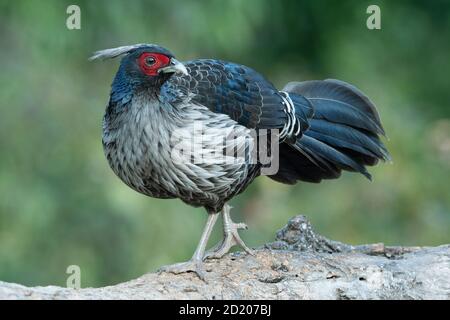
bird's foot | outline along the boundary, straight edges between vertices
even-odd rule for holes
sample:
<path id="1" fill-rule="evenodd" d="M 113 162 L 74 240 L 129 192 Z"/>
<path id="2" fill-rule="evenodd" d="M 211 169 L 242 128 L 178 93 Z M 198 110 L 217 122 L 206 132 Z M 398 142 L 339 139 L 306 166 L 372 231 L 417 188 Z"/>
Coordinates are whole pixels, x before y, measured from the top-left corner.
<path id="1" fill-rule="evenodd" d="M 253 249 L 248 248 L 244 241 L 240 237 L 238 231 L 240 229 L 249 229 L 245 223 L 235 223 L 231 221 L 224 226 L 224 239 L 218 244 L 213 248 L 206 253 L 205 259 L 221 259 L 224 255 L 228 253 L 233 246 L 237 245 L 241 247 L 249 254 L 254 255 Z"/>
<path id="2" fill-rule="evenodd" d="M 179 274 L 183 273 L 192 272 L 196 273 L 199 278 L 204 281 L 205 281 L 205 277 L 206 273 L 202 260 L 192 259 L 191 260 L 184 262 L 178 263 L 171 265 L 163 266 L 157 271 L 160 273 L 164 272 L 166 273 Z"/>

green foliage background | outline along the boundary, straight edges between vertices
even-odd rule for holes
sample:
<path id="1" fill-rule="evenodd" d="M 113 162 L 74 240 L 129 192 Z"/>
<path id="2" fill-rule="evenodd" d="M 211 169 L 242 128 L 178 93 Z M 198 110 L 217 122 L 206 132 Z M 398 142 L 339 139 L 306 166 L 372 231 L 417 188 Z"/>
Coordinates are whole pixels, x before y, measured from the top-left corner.
<path id="1" fill-rule="evenodd" d="M 294 187 L 278 184 L 267 178 L 260 178 L 244 194 L 233 200 L 235 220 L 246 219 L 251 229 L 241 234 L 250 246 L 257 246 L 272 240 L 276 231 L 294 214 L 307 214 L 318 231 L 331 238 L 353 244 L 375 242 L 403 245 L 436 245 L 450 242 L 450 3 L 446 1 L 285 1 L 256 0 L 214 1 L 80 1 L 76 0 L 50 1 L 0 1 L 0 147 L 0 280 L 32 285 L 65 284 L 67 266 L 73 264 L 81 266 L 83 286 L 109 285 L 137 277 L 162 265 L 188 259 L 196 246 L 206 216 L 202 210 L 189 207 L 177 200 L 157 200 L 135 193 L 116 178 L 108 166 L 101 148 L 101 121 L 118 61 L 89 63 L 87 59 L 93 50 L 143 42 L 158 43 L 171 49 L 181 61 L 199 57 L 214 57 L 246 64 L 261 72 L 279 87 L 292 80 L 338 78 L 359 86 L 378 106 L 389 139 L 386 143 L 395 162 L 371 169 L 375 180 L 371 183 L 361 176 L 347 173 L 341 179 L 316 185 L 301 183 Z M 82 8 L 82 30 L 69 32 L 65 25 L 68 4 L 77 4 Z M 369 4 L 379 4 L 382 12 L 382 30 L 371 31 L 366 28 L 366 9 Z M 221 234 L 218 227 L 211 242 L 219 240 Z"/>

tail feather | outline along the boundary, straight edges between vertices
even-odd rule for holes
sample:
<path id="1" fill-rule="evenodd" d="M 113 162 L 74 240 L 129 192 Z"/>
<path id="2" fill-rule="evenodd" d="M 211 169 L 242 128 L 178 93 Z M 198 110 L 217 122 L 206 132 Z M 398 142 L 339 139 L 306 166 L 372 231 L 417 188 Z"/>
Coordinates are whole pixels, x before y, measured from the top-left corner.
<path id="1" fill-rule="evenodd" d="M 318 183 L 323 179 L 334 179 L 339 177 L 342 171 L 337 166 L 330 162 L 322 159 L 326 164 L 321 163 L 320 165 L 308 155 L 307 151 L 303 150 L 299 151 L 287 144 L 284 143 L 280 145 L 280 157 L 279 170 L 277 174 L 269 177 L 279 182 L 287 184 L 294 184 L 299 180 L 314 183 Z"/>
<path id="2" fill-rule="evenodd" d="M 323 179 L 331 179 L 339 177 L 342 170 L 359 172 L 372 179 L 365 166 L 375 165 L 380 160 L 390 160 L 390 156 L 386 148 L 380 140 L 378 135 L 385 135 L 376 107 L 363 93 L 354 86 L 338 80 L 329 79 L 321 81 L 292 82 L 287 84 L 283 90 L 288 93 L 295 106 L 296 114 L 302 124 L 307 123 L 302 130 L 303 135 L 299 136 L 296 141 L 287 141 L 280 146 L 280 171 L 270 178 L 285 183 L 293 183 L 298 180 L 313 182 L 319 182 Z"/>
<path id="3" fill-rule="evenodd" d="M 390 160 L 390 157 L 386 149 L 378 137 L 363 131 L 357 130 L 350 126 L 340 124 L 332 123 L 322 120 L 311 119 L 310 121 L 311 129 L 308 135 L 318 137 L 318 134 L 324 138 L 324 142 L 328 143 L 333 146 L 351 149 L 359 152 L 386 160 Z"/>
<path id="4" fill-rule="evenodd" d="M 290 95 L 290 97 L 296 108 L 296 115 L 301 121 L 300 120 L 301 128 L 302 132 L 306 131 L 309 127 L 309 123 L 308 122 L 310 118 L 314 115 L 314 108 L 311 102 L 306 98 L 300 95 Z"/>
<path id="5" fill-rule="evenodd" d="M 356 171 L 361 173 L 371 180 L 371 176 L 363 165 L 357 162 L 345 154 L 323 142 L 306 135 L 304 135 L 301 139 L 296 142 L 295 147 L 306 148 L 316 156 L 329 161 L 335 164 L 340 168 L 350 171 Z"/>
<path id="6" fill-rule="evenodd" d="M 385 135 L 377 110 L 373 103 L 360 91 L 355 87 L 342 81 L 331 79 L 321 81 L 290 82 L 282 90 L 301 95 L 308 99 L 314 106 L 316 119 L 322 118 L 332 122 L 340 123 L 364 129 L 377 134 Z"/>

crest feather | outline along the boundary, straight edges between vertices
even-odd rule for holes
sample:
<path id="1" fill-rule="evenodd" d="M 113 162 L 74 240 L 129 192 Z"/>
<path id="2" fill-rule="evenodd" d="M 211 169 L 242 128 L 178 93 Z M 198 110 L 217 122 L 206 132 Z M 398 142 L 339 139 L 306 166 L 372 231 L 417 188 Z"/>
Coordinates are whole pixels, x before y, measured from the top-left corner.
<path id="1" fill-rule="evenodd" d="M 126 46 L 122 46 L 114 48 L 106 49 L 94 52 L 94 54 L 88 59 L 91 61 L 100 59 L 103 60 L 114 58 L 115 58 L 124 54 L 128 54 L 129 52 L 134 50 L 136 49 L 153 46 L 155 45 L 142 43 L 140 44 L 130 45 Z"/>

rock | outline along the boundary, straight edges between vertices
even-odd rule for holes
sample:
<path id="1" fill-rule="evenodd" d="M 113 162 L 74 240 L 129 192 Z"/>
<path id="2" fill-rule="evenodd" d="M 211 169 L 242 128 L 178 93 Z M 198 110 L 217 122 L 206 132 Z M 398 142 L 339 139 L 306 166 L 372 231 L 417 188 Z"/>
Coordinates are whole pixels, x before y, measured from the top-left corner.
<path id="1" fill-rule="evenodd" d="M 72 289 L 53 286 L 43 287 L 27 287 L 12 283 L 0 282 L 0 299 L 450 299 L 450 244 L 436 247 L 387 247 L 382 244 L 376 244 L 353 246 L 330 240 L 320 235 L 316 234 L 306 217 L 300 215 L 291 219 L 286 226 L 277 233 L 276 240 L 255 251 L 255 257 L 240 252 L 228 255 L 219 260 L 207 260 L 206 283 L 191 273 L 179 275 L 150 273 L 131 281 L 112 286 L 97 288 Z"/>

